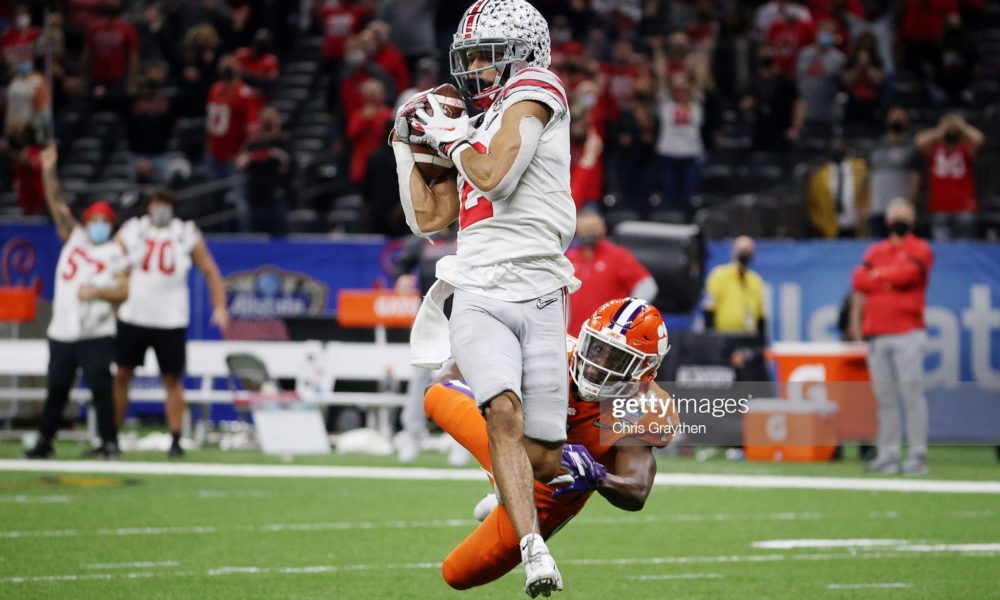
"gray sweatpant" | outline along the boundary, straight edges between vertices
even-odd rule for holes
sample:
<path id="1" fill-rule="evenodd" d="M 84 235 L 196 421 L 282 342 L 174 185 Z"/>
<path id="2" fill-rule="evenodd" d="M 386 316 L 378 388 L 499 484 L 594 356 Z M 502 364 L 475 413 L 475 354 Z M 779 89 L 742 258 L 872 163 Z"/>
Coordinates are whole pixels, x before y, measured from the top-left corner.
<path id="1" fill-rule="evenodd" d="M 900 456 L 902 440 L 902 421 L 900 409 L 905 413 L 906 435 L 910 456 L 926 455 L 928 434 L 928 412 L 923 379 L 923 364 L 927 341 L 925 330 L 915 330 L 902 334 L 877 336 L 870 341 L 867 362 L 878 406 L 878 436 L 877 443 L 880 456 Z"/>

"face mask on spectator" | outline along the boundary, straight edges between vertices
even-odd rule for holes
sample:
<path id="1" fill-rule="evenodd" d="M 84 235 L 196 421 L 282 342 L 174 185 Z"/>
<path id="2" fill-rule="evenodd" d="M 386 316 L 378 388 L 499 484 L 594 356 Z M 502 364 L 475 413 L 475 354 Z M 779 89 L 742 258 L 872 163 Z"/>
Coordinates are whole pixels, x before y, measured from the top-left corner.
<path id="1" fill-rule="evenodd" d="M 832 33 L 824 30 L 819 33 L 817 37 L 817 41 L 819 45 L 823 48 L 831 48 L 834 44 L 834 37 Z"/>
<path id="2" fill-rule="evenodd" d="M 365 60 L 365 56 L 364 52 L 360 51 L 350 51 L 345 56 L 345 60 L 348 65 L 353 67 L 357 67 L 363 64 Z"/>
<path id="3" fill-rule="evenodd" d="M 911 226 L 908 222 L 900 220 L 895 220 L 890 222 L 888 227 L 891 233 L 897 236 L 902 237 L 908 234 L 911 230 Z"/>
<path id="4" fill-rule="evenodd" d="M 901 120 L 894 120 L 889 122 L 889 130 L 895 133 L 901 133 L 906 131 L 907 127 L 906 123 Z"/>
<path id="5" fill-rule="evenodd" d="M 31 19 L 30 15 L 26 14 L 19 14 L 15 20 L 15 27 L 19 30 L 23 31 L 28 29 L 31 24 Z"/>
<path id="6" fill-rule="evenodd" d="M 737 262 L 745 268 L 749 266 L 752 262 L 753 258 L 753 253 L 742 253 L 737 256 Z"/>
<path id="7" fill-rule="evenodd" d="M 149 212 L 150 218 L 153 224 L 158 227 L 163 227 L 170 223 L 173 217 L 173 211 L 171 207 L 163 204 L 157 204 L 149 208 Z"/>
<path id="8" fill-rule="evenodd" d="M 266 40 L 261 39 L 253 41 L 253 50 L 256 55 L 260 56 L 268 53 L 270 49 L 270 43 Z"/>
<path id="9" fill-rule="evenodd" d="M 758 62 L 760 68 L 767 70 L 771 69 L 774 65 L 774 58 L 769 56 L 765 56 L 760 58 Z"/>
<path id="10" fill-rule="evenodd" d="M 33 68 L 32 63 L 28 61 L 17 63 L 16 72 L 19 75 L 26 75 L 32 72 Z"/>
<path id="11" fill-rule="evenodd" d="M 944 136 L 945 141 L 950 144 L 954 144 L 960 141 L 961 137 L 961 133 L 956 130 L 948 130 Z"/>
<path id="12" fill-rule="evenodd" d="M 226 81 L 233 81 L 236 77 L 236 71 L 231 67 L 224 67 L 220 72 L 221 78 Z"/>
<path id="13" fill-rule="evenodd" d="M 843 161 L 846 157 L 846 152 L 841 150 L 835 150 L 831 152 L 830 157 L 833 162 L 839 163 Z"/>
<path id="14" fill-rule="evenodd" d="M 596 246 L 600 240 L 600 234 L 588 234 L 586 235 L 582 235 L 578 237 L 580 243 L 583 247 L 592 248 Z"/>
<path id="15" fill-rule="evenodd" d="M 87 226 L 88 235 L 91 241 L 95 244 L 101 244 L 106 242 L 110 239 L 111 229 L 111 225 L 106 221 L 101 220 L 99 221 L 92 221 Z"/>

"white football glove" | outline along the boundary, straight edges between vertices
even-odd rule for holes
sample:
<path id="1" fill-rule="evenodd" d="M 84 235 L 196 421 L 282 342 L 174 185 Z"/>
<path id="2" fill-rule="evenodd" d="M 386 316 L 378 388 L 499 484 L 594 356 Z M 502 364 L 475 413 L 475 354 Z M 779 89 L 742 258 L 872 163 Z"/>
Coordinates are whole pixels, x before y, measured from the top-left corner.
<path id="1" fill-rule="evenodd" d="M 469 144 L 467 135 L 470 121 L 468 115 L 464 114 L 457 118 L 451 118 L 445 115 L 440 104 L 432 94 L 426 98 L 431 106 L 431 114 L 421 108 L 417 109 L 409 125 L 411 130 L 410 137 L 411 143 L 425 144 L 437 150 L 438 154 L 445 158 L 450 158 L 450 154 L 464 143 Z"/>
<path id="2" fill-rule="evenodd" d="M 421 108 L 426 101 L 428 95 L 433 89 L 432 88 L 419 92 L 410 97 L 407 101 L 401 104 L 396 113 L 394 125 L 394 130 L 396 134 L 403 143 L 409 144 L 412 133 L 409 124 L 410 120 L 417 109 Z"/>

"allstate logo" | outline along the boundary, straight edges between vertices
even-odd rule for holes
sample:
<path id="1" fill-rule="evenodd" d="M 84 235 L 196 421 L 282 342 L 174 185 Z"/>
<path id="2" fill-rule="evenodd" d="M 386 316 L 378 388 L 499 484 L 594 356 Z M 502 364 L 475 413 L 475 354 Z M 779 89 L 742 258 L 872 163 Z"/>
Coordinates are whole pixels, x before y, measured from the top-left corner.
<path id="1" fill-rule="evenodd" d="M 230 314 L 235 318 L 260 320 L 279 319 L 288 316 L 321 315 L 326 310 L 328 289 L 324 283 L 305 274 L 283 270 L 275 266 L 265 266 L 254 271 L 233 273 L 225 277 L 225 285 Z"/>

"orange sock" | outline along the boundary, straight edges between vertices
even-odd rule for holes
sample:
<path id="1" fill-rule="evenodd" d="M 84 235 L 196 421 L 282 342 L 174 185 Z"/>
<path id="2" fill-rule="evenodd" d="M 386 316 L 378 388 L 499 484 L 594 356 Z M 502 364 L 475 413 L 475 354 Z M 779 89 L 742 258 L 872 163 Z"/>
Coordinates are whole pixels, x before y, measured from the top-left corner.
<path id="1" fill-rule="evenodd" d="M 426 415 L 470 452 L 486 471 L 492 472 L 489 450 L 489 441 L 485 421 L 471 394 L 458 387 L 439 382 L 428 389 L 425 395 L 424 407 Z"/>

